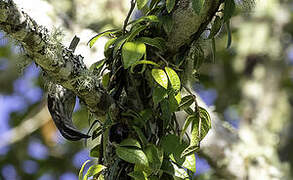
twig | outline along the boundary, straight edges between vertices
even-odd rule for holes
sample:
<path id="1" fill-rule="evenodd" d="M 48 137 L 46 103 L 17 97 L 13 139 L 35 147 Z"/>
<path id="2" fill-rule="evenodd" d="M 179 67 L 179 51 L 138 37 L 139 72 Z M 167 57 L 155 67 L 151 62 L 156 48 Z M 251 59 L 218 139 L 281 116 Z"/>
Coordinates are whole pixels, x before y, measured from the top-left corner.
<path id="1" fill-rule="evenodd" d="M 73 53 L 74 52 L 80 40 L 81 39 L 76 36 L 75 35 L 71 42 L 69 47 L 70 51 L 71 49 Z"/>
<path id="2" fill-rule="evenodd" d="M 126 18 L 124 22 L 123 29 L 123 35 L 126 31 L 126 28 L 130 17 L 135 7 L 136 0 L 131 0 L 131 6 Z"/>
<path id="3" fill-rule="evenodd" d="M 1 140 L 0 144 L 0 148 L 13 144 L 19 141 L 24 138 L 38 129 L 50 120 L 50 115 L 48 111 L 46 106 L 42 103 L 42 108 L 32 117 L 31 117 L 34 112 L 35 114 L 35 110 L 29 114 L 22 123 L 18 126 L 0 135 Z M 37 109 L 39 108 L 41 107 L 37 107 Z"/>
<path id="4" fill-rule="evenodd" d="M 157 52 L 155 52 L 156 55 L 165 62 L 168 67 L 169 63 L 169 62 Z"/>

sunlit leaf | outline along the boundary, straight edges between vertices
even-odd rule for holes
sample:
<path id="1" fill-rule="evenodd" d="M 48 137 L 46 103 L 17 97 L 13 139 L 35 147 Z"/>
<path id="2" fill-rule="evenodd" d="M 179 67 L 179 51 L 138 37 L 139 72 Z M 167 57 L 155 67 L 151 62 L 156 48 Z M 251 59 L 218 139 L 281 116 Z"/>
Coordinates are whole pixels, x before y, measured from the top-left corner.
<path id="1" fill-rule="evenodd" d="M 95 74 L 99 74 L 102 69 L 102 67 L 103 67 L 105 63 L 105 59 L 101 60 L 97 62 L 96 62 L 90 66 L 90 71 L 94 72 Z"/>
<path id="2" fill-rule="evenodd" d="M 79 172 L 79 180 L 83 180 L 83 172 L 86 165 L 86 164 L 90 162 L 92 160 L 86 160 L 88 161 L 84 162 Z"/>
<path id="3" fill-rule="evenodd" d="M 184 167 L 190 170 L 194 173 L 196 172 L 196 159 L 195 154 L 191 154 L 191 155 L 185 157 L 185 160 L 183 164 L 181 165 Z"/>
<path id="4" fill-rule="evenodd" d="M 180 137 L 180 141 L 182 141 L 182 139 L 188 127 L 191 123 L 196 117 L 195 115 L 189 115 L 185 120 L 184 124 L 181 131 Z"/>
<path id="5" fill-rule="evenodd" d="M 100 174 L 97 180 L 104 180 L 104 178 L 103 174 Z"/>
<path id="6" fill-rule="evenodd" d="M 176 72 L 172 69 L 168 67 L 165 67 L 165 70 L 170 81 L 172 87 L 175 91 L 176 94 L 180 91 L 181 85 L 180 79 Z"/>
<path id="7" fill-rule="evenodd" d="M 184 169 L 179 167 L 174 163 L 171 161 L 165 160 L 165 158 L 162 164 L 162 168 L 161 166 L 162 171 L 170 175 L 178 177 L 184 179 L 188 178 L 188 174 L 187 173 Z"/>
<path id="8" fill-rule="evenodd" d="M 118 156 L 120 158 L 127 162 L 135 164 L 139 164 L 143 165 L 148 166 L 148 160 L 145 154 L 142 150 L 134 148 L 118 147 L 116 149 L 116 153 Z"/>
<path id="9" fill-rule="evenodd" d="M 136 140 L 131 138 L 128 138 L 124 140 L 118 145 L 121 147 L 134 147 L 141 148 L 141 147 L 140 143 Z"/>
<path id="10" fill-rule="evenodd" d="M 100 164 L 96 165 L 92 165 L 88 170 L 83 179 L 84 180 L 88 180 L 88 178 L 93 176 L 99 173 L 103 170 L 107 168 L 106 167 Z"/>
<path id="11" fill-rule="evenodd" d="M 127 42 L 123 45 L 122 50 L 122 56 L 124 67 L 125 69 L 129 68 L 129 67 L 137 62 L 137 61 L 141 59 L 146 52 L 146 47 L 144 43 L 138 42 Z"/>
<path id="12" fill-rule="evenodd" d="M 87 43 L 90 47 L 91 48 L 100 37 L 108 35 L 118 31 L 120 29 L 111 29 L 113 30 L 108 30 L 98 34 L 89 40 L 89 42 Z"/>
<path id="13" fill-rule="evenodd" d="M 152 65 L 158 67 L 160 66 L 156 63 L 152 61 L 146 60 L 141 60 L 139 61 L 138 61 L 131 66 L 131 71 L 133 74 L 134 70 L 134 69 L 137 65 L 141 64 L 148 65 Z"/>
<path id="14" fill-rule="evenodd" d="M 156 82 L 160 85 L 166 89 L 168 88 L 168 78 L 164 70 L 160 69 L 152 69 L 152 75 Z"/>
<path id="15" fill-rule="evenodd" d="M 173 9 L 175 5 L 176 1 L 177 0 L 166 0 L 166 7 L 169 14 Z"/>
<path id="16" fill-rule="evenodd" d="M 175 97 L 176 100 L 178 105 L 178 107 L 181 102 L 181 93 L 179 91 Z"/>
<path id="17" fill-rule="evenodd" d="M 150 6 L 149 6 L 151 10 L 155 7 L 156 7 L 156 5 L 161 1 L 159 0 L 151 0 Z"/>
<path id="18" fill-rule="evenodd" d="M 181 157 L 183 157 L 191 154 L 198 150 L 199 146 L 199 142 L 204 138 L 210 129 L 211 127 L 211 120 L 209 114 L 204 108 L 200 107 L 199 106 L 199 111 L 200 119 L 195 117 L 192 125 L 191 141 L 189 147 L 188 147 L 182 152 Z M 199 123 L 200 125 L 200 133 L 199 130 Z"/>
<path id="19" fill-rule="evenodd" d="M 104 51 L 106 51 L 110 48 L 108 47 L 111 47 L 111 45 L 113 45 L 117 39 L 117 37 L 115 38 L 109 39 L 105 45 L 104 47 Z"/>
<path id="20" fill-rule="evenodd" d="M 140 10 L 147 4 L 148 0 L 139 0 L 135 1 L 137 2 L 137 8 Z"/>
<path id="21" fill-rule="evenodd" d="M 197 145 L 191 145 L 189 146 L 185 149 L 184 150 L 181 155 L 181 157 L 186 157 L 195 153 L 199 148 L 199 146 Z"/>

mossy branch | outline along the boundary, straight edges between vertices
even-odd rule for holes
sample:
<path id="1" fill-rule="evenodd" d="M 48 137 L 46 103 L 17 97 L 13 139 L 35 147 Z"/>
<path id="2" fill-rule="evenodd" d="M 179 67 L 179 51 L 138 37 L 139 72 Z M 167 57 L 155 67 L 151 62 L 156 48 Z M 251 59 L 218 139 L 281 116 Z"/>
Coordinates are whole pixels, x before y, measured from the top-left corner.
<path id="1" fill-rule="evenodd" d="M 15 40 L 17 40 L 24 49 L 28 56 L 36 62 L 43 70 L 46 76 L 52 81 L 59 84 L 72 91 L 85 103 L 90 110 L 98 116 L 104 116 L 109 108 L 116 112 L 117 109 L 114 101 L 111 96 L 107 94 L 105 90 L 101 86 L 98 80 L 85 66 L 82 60 L 84 58 L 80 55 L 74 55 L 72 50 L 63 46 L 56 38 L 56 33 L 51 35 L 46 28 L 39 25 L 27 14 L 19 9 L 12 0 L 0 0 L 0 29 L 6 32 L 9 36 Z"/>
<path id="2" fill-rule="evenodd" d="M 206 28 L 218 10 L 220 5 L 224 1 L 220 0 L 205 0 L 204 4 L 199 14 L 194 11 L 192 7 L 192 0 L 179 0 L 176 6 L 176 8 L 172 14 L 172 18 L 173 24 L 172 28 L 168 36 L 168 40 L 167 45 L 170 52 L 174 52 L 178 51 L 180 47 L 190 40 L 191 36 L 195 40 L 197 40 Z"/>

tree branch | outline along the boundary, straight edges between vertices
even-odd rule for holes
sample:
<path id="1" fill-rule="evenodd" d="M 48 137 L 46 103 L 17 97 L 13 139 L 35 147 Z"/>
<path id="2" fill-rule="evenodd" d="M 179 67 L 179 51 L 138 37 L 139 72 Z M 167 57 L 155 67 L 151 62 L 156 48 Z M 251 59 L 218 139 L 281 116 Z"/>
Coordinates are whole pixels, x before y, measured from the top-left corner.
<path id="1" fill-rule="evenodd" d="M 197 40 L 206 28 L 206 27 L 210 22 L 218 10 L 222 0 L 205 0 L 202 8 L 200 14 L 196 14 L 193 9 L 191 0 L 179 0 L 176 7 L 172 15 L 172 19 L 173 25 L 171 30 L 168 36 L 168 40 L 167 45 L 170 52 L 177 52 L 180 47 L 190 40 L 191 36 L 194 36 L 193 40 Z"/>
<path id="2" fill-rule="evenodd" d="M 72 51 L 61 44 L 58 40 L 58 33 L 49 34 L 49 31 L 44 27 L 40 26 L 24 12 L 19 9 L 12 0 L 0 0 L 0 28 L 10 36 L 21 44 L 30 58 L 44 70 L 46 76 L 52 81 L 59 84 L 72 91 L 82 100 L 93 113 L 100 117 L 105 115 L 108 109 L 117 114 L 117 108 L 111 96 L 107 94 L 105 90 L 101 86 L 97 78 L 91 72 L 87 70 L 83 62 L 83 57 L 80 55 L 74 55 Z"/>

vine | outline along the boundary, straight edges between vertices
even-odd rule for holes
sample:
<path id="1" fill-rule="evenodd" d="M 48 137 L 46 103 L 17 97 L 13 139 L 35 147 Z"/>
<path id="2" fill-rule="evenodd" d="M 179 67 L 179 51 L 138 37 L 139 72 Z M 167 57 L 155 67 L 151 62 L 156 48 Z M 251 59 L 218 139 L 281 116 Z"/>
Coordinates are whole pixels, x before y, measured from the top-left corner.
<path id="1" fill-rule="evenodd" d="M 95 62 L 90 69 L 100 80 L 104 88 L 115 100 L 121 111 L 117 119 L 113 119 L 110 109 L 105 120 L 100 120 L 93 126 L 92 137 L 87 143 L 92 145 L 90 155 L 98 159 L 91 165 L 89 170 L 83 176 L 83 170 L 88 161 L 81 168 L 79 178 L 84 179 L 91 177 L 98 179 L 142 179 L 191 179 L 196 170 L 195 165 L 195 153 L 200 149 L 200 143 L 211 128 L 211 120 L 208 112 L 197 104 L 196 96 L 189 89 L 189 83 L 198 77 L 199 70 L 206 58 L 205 53 L 202 49 L 200 41 L 209 41 L 212 45 L 214 63 L 215 59 L 215 38 L 225 23 L 229 27 L 229 21 L 235 9 L 235 0 L 226 0 L 221 2 L 223 9 L 215 13 L 211 23 L 211 27 L 208 31 L 208 36 L 202 35 L 198 38 L 192 38 L 187 42 L 175 53 L 170 53 L 167 44 L 173 24 L 171 15 L 179 1 L 173 0 L 162 1 L 158 0 L 151 0 L 148 4 L 148 0 L 132 0 L 130 10 L 121 29 L 113 29 L 97 34 L 88 43 L 91 48 L 101 36 L 107 36 L 109 39 L 104 48 L 105 59 Z M 191 0 L 193 12 L 200 15 L 206 2 L 202 0 Z M 128 22 L 135 5 L 144 15 L 139 18 Z M 181 128 L 179 118 L 175 114 L 180 111 L 185 111 L 187 115 Z M 230 28 L 226 29 L 229 35 L 227 47 L 231 44 Z"/>

